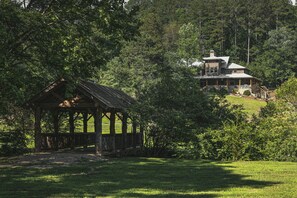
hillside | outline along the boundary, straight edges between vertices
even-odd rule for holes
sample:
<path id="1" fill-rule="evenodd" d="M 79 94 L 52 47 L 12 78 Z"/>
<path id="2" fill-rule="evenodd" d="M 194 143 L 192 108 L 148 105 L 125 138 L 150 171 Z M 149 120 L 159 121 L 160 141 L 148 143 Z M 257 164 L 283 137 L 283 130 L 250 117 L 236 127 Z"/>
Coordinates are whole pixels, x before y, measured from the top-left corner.
<path id="1" fill-rule="evenodd" d="M 231 104 L 242 105 L 244 109 L 244 113 L 245 112 L 250 116 L 252 116 L 254 114 L 258 115 L 259 112 L 261 108 L 266 106 L 266 102 L 264 101 L 251 98 L 235 96 L 233 95 L 228 95 L 226 98 Z"/>

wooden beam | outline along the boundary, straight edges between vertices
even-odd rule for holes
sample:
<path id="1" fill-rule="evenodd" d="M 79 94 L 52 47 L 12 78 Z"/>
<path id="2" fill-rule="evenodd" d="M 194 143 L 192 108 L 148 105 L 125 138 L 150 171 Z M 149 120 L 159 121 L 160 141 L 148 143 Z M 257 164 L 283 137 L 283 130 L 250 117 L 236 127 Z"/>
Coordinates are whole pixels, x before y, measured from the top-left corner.
<path id="1" fill-rule="evenodd" d="M 84 138 L 85 136 L 84 141 L 85 141 L 84 146 L 85 150 L 87 148 L 88 144 L 87 134 L 88 130 L 88 113 L 83 113 L 83 133 L 85 134 Z"/>
<path id="2" fill-rule="evenodd" d="M 143 147 L 144 143 L 144 129 L 142 125 L 140 125 L 140 147 Z"/>
<path id="3" fill-rule="evenodd" d="M 41 150 L 41 114 L 42 112 L 40 107 L 36 107 L 35 112 L 35 122 L 34 126 L 35 138 L 35 151 L 38 152 Z"/>
<path id="4" fill-rule="evenodd" d="M 66 106 L 64 105 L 63 107 L 62 103 L 40 103 L 37 105 L 43 108 L 65 108 L 63 109 L 72 108 L 94 108 L 95 106 L 94 104 L 90 103 L 78 103 L 74 105 L 68 104 L 71 106 Z"/>
<path id="5" fill-rule="evenodd" d="M 107 114 L 107 112 L 105 112 L 102 114 L 110 120 L 111 119 Z"/>
<path id="6" fill-rule="evenodd" d="M 92 113 L 87 119 L 87 121 L 91 120 L 89 119 L 93 117 Z"/>
<path id="7" fill-rule="evenodd" d="M 127 121 L 128 115 L 125 113 L 123 113 L 122 116 L 122 139 L 123 137 L 122 142 L 122 146 L 123 144 L 122 148 L 125 149 L 126 149 L 126 145 L 127 139 L 126 141 L 127 137 Z"/>
<path id="8" fill-rule="evenodd" d="M 77 120 L 78 116 L 79 118 L 80 113 L 78 111 L 75 117 L 74 116 L 74 121 Z"/>
<path id="9" fill-rule="evenodd" d="M 94 117 L 95 133 L 95 154 L 99 156 L 103 155 L 102 154 L 102 111 L 101 109 L 97 107 L 94 112 Z"/>
<path id="10" fill-rule="evenodd" d="M 241 79 L 239 79 L 239 89 L 241 86 Z"/>
<path id="11" fill-rule="evenodd" d="M 112 151 L 115 152 L 116 150 L 116 141 L 115 143 L 116 139 L 115 126 L 115 112 L 111 112 L 110 115 L 110 131 L 111 139 L 112 147 Z"/>
<path id="12" fill-rule="evenodd" d="M 122 121 L 123 121 L 123 117 L 118 113 L 116 113 L 116 116 Z"/>
<path id="13" fill-rule="evenodd" d="M 132 130 L 133 144 L 133 148 L 136 148 L 137 142 L 137 133 L 136 135 L 137 129 L 137 124 L 134 120 L 132 123 Z"/>
<path id="14" fill-rule="evenodd" d="M 59 144 L 59 136 L 58 138 L 59 132 L 59 115 L 57 111 L 56 110 L 51 114 L 53 114 L 53 118 L 54 132 L 55 135 L 54 140 L 54 150 L 58 150 Z"/>
<path id="15" fill-rule="evenodd" d="M 75 112 L 71 111 L 69 113 L 69 127 L 70 127 L 69 129 L 70 133 L 71 149 L 74 149 L 75 145 L 75 136 L 74 132 L 75 128 L 74 123 L 74 113 Z"/>

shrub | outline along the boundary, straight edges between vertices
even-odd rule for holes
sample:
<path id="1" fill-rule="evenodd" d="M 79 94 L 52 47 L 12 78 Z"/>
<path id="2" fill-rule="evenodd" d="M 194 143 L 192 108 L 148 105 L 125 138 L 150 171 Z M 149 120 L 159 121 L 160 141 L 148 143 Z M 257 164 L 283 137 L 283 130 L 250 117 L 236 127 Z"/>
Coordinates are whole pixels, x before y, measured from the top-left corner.
<path id="1" fill-rule="evenodd" d="M 26 138 L 25 134 L 20 131 L 15 131 L 17 132 L 0 132 L 0 156 L 5 156 L 18 155 L 23 153 L 27 151 L 26 142 Z"/>
<path id="2" fill-rule="evenodd" d="M 238 93 L 238 89 L 233 89 L 232 92 L 232 94 L 237 94 Z"/>
<path id="3" fill-rule="evenodd" d="M 248 96 L 252 95 L 251 94 L 250 90 L 245 90 L 243 93 L 243 95 Z"/>
<path id="4" fill-rule="evenodd" d="M 205 159 L 222 160 L 254 160 L 261 159 L 263 155 L 262 156 L 261 150 L 257 144 L 258 140 L 257 136 L 253 130 L 250 124 L 244 122 L 240 123 L 230 122 L 232 123 L 225 123 L 221 129 L 215 130 L 208 130 L 206 133 L 199 135 L 199 145 L 201 156 L 201 158 Z"/>
<path id="5" fill-rule="evenodd" d="M 219 90 L 219 94 L 222 96 L 228 95 L 229 93 L 227 89 L 226 88 L 222 88 Z"/>

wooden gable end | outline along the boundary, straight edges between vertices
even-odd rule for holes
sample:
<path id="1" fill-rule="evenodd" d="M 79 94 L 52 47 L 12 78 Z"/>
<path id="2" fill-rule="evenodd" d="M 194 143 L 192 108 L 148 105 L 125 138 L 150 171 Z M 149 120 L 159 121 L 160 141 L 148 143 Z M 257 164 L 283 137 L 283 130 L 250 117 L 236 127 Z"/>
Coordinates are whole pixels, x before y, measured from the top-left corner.
<path id="1" fill-rule="evenodd" d="M 31 106 L 38 106 L 44 109 L 63 108 L 90 108 L 95 107 L 95 102 L 85 94 L 80 91 L 75 87 L 74 86 L 73 91 L 69 90 L 69 87 L 67 87 L 67 82 L 63 78 L 52 83 L 47 87 L 40 92 L 29 100 L 27 103 Z"/>

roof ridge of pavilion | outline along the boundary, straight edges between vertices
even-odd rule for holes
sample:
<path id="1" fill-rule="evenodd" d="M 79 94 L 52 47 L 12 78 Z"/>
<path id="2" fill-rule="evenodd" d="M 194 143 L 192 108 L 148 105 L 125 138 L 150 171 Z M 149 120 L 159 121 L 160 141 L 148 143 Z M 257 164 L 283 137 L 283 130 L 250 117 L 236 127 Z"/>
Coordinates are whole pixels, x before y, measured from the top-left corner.
<path id="1" fill-rule="evenodd" d="M 82 91 L 82 94 L 86 96 L 92 100 L 96 103 L 97 102 L 105 109 L 111 109 L 123 111 L 124 110 L 136 102 L 135 99 L 130 96 L 122 91 L 114 88 L 103 85 L 98 84 L 89 80 L 79 79 L 78 83 L 75 86 L 77 90 Z M 27 106 L 38 103 L 38 101 L 42 100 L 47 96 L 53 91 L 57 89 L 60 85 L 64 85 L 69 82 L 63 78 L 61 78 L 51 83 L 27 101 L 25 104 Z"/>

